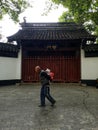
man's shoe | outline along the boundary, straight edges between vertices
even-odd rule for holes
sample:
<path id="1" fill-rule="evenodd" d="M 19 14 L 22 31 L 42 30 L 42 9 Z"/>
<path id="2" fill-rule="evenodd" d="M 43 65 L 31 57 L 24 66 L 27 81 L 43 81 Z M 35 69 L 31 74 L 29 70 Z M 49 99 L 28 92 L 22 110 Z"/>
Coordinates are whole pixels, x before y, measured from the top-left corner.
<path id="1" fill-rule="evenodd" d="M 45 107 L 45 105 L 39 105 L 39 107 Z"/>
<path id="2" fill-rule="evenodd" d="M 56 102 L 55 100 L 51 105 L 53 107 Z"/>

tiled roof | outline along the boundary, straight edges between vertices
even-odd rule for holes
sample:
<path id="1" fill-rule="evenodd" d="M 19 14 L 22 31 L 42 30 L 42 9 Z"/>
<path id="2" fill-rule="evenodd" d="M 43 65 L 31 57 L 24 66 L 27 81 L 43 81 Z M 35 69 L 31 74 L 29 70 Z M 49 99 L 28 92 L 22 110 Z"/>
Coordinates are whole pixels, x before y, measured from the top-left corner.
<path id="1" fill-rule="evenodd" d="M 98 44 L 92 44 L 84 46 L 84 50 L 87 51 L 98 51 Z"/>
<path id="2" fill-rule="evenodd" d="M 18 52 L 19 50 L 19 49 L 16 45 L 5 43 L 0 42 L 0 51 L 9 52 Z"/>
<path id="3" fill-rule="evenodd" d="M 65 40 L 82 39 L 87 39 L 91 40 L 95 39 L 95 36 L 92 35 L 85 30 L 83 26 L 78 24 L 72 23 L 21 23 L 21 25 L 22 29 L 20 30 L 15 34 L 9 37 L 8 38 L 9 41 L 18 40 Z"/>

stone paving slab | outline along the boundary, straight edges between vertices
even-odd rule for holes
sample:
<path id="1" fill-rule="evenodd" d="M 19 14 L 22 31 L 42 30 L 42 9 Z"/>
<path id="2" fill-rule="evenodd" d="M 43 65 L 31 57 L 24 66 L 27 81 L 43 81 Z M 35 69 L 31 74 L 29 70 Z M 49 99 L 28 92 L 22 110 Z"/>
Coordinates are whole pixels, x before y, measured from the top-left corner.
<path id="1" fill-rule="evenodd" d="M 57 101 L 55 106 L 53 107 L 49 106 L 52 105 L 46 99 L 46 106 L 47 107 L 43 108 L 38 107 L 39 103 L 40 84 L 35 83 L 35 84 L 22 85 L 18 86 L 17 85 L 13 86 L 8 86 L 0 87 L 0 130 L 98 130 L 98 91 L 95 87 L 81 86 L 77 84 L 63 84 L 61 83 L 57 84 L 55 83 L 51 84 L 51 93 L 56 100 Z"/>

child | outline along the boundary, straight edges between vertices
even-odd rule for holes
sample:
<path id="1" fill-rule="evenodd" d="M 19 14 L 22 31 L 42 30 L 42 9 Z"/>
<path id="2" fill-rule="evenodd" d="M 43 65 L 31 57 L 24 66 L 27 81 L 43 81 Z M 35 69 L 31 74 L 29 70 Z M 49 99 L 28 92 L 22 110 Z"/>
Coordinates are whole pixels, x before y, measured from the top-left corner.
<path id="1" fill-rule="evenodd" d="M 52 72 L 51 71 L 51 70 L 47 68 L 46 71 L 49 76 L 50 74 L 51 80 L 52 81 L 54 77 L 54 73 Z"/>

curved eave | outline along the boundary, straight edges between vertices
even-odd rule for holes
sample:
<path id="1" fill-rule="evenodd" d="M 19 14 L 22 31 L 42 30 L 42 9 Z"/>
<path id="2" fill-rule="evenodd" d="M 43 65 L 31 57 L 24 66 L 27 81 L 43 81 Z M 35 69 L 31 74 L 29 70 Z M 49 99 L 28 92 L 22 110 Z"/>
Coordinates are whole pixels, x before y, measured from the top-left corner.
<path id="1" fill-rule="evenodd" d="M 20 34 L 21 36 L 21 30 L 19 30 L 19 31 L 12 35 L 7 37 L 8 41 L 8 42 L 17 41 L 19 37 Z"/>
<path id="2" fill-rule="evenodd" d="M 51 29 L 47 30 L 49 29 L 23 29 L 25 30 L 20 30 L 15 34 L 9 37 L 8 38 L 9 43 L 11 41 L 26 40 L 76 40 L 80 39 L 95 40 L 96 38 L 97 37 L 90 34 L 83 29 L 79 30 L 66 30 L 62 29 L 64 30 Z"/>

